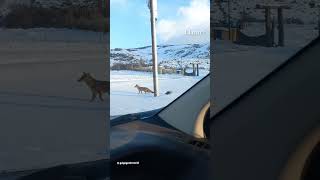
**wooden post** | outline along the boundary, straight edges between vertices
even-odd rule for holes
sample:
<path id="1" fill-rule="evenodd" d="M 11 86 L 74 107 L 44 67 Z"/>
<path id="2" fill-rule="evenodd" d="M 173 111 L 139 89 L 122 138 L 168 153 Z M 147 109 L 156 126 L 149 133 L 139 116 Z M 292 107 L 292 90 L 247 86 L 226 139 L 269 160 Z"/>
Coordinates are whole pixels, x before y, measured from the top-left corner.
<path id="1" fill-rule="evenodd" d="M 318 28 L 318 36 L 320 36 L 320 17 L 319 15 Z"/>
<path id="2" fill-rule="evenodd" d="M 274 38 L 275 40 L 275 20 L 273 17 L 272 21 L 271 32 L 271 43 L 273 47 L 275 43 Z"/>
<path id="3" fill-rule="evenodd" d="M 257 4 L 256 7 L 258 9 L 264 9 L 265 11 L 266 30 L 267 42 L 267 46 L 269 46 L 269 47 L 273 45 L 272 42 L 274 42 L 274 38 L 273 40 L 271 36 L 272 36 L 271 21 L 271 9 L 277 9 L 278 11 L 278 24 L 279 36 L 278 41 L 279 46 L 284 46 L 284 26 L 283 13 L 283 9 L 290 9 L 290 7 L 286 5 L 261 5 Z"/>
<path id="4" fill-rule="evenodd" d="M 199 64 L 197 64 L 197 76 L 199 76 Z"/>
<path id="5" fill-rule="evenodd" d="M 267 43 L 267 46 L 270 47 L 272 46 L 272 40 L 271 37 L 272 39 L 271 35 L 272 36 L 271 32 L 272 34 L 271 23 L 272 23 L 271 20 L 271 11 L 270 7 L 266 7 L 265 10 L 266 26 Z"/>
<path id="6" fill-rule="evenodd" d="M 283 14 L 283 8 L 278 8 L 278 45 L 283 47 L 284 45 L 284 29 Z"/>
<path id="7" fill-rule="evenodd" d="M 192 63 L 193 69 L 193 75 L 194 77 L 196 73 L 195 72 L 195 65 L 196 64 Z"/>

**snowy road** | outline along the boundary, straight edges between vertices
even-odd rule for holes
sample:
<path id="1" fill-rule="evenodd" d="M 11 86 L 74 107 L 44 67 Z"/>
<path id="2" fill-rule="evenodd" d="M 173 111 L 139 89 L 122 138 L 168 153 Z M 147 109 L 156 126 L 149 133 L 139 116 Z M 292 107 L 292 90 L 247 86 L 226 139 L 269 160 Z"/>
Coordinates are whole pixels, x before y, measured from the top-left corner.
<path id="1" fill-rule="evenodd" d="M 106 151 L 108 141 L 106 129 L 108 125 L 107 118 L 108 99 L 104 102 L 97 101 L 90 103 L 89 100 L 91 96 L 90 92 L 85 84 L 77 82 L 77 80 L 83 71 L 89 72 L 99 79 L 106 79 L 106 61 L 103 60 L 105 56 L 103 46 L 91 44 L 41 43 L 28 44 L 27 42 L 12 44 L 13 49 L 8 48 L 7 43 L 0 44 L 0 140 L 1 144 L 0 157 L 0 170 L 17 170 L 52 166 L 60 164 L 95 160 L 107 157 Z"/>

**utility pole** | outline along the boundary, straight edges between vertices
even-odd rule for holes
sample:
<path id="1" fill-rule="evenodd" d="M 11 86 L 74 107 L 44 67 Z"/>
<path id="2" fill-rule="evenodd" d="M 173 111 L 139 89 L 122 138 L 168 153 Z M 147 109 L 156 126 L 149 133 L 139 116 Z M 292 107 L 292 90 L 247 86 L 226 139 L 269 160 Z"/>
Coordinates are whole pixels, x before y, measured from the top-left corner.
<path id="1" fill-rule="evenodd" d="M 157 9 L 157 0 L 149 0 L 148 5 L 150 10 L 151 18 L 151 26 L 152 44 L 152 49 L 153 67 L 153 79 L 154 91 L 154 95 L 155 97 L 159 96 L 159 89 L 158 74 L 158 70 L 157 51 L 157 46 L 156 31 L 156 27 Z"/>

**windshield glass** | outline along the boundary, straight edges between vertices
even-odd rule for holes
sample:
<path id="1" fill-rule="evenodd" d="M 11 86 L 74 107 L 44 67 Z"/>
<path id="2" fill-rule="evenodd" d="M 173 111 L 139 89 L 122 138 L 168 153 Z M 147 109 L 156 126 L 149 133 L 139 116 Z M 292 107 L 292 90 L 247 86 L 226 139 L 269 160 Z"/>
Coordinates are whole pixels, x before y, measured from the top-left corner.
<path id="1" fill-rule="evenodd" d="M 213 56 L 214 68 L 214 76 L 212 80 L 213 86 L 212 102 L 214 106 L 212 115 L 234 100 L 268 74 L 292 57 L 293 55 L 306 46 L 319 35 L 319 29 L 320 1 L 306 0 L 295 1 L 287 0 L 271 0 L 267 1 L 261 0 L 217 0 L 211 3 L 211 25 Z"/>
<path id="2" fill-rule="evenodd" d="M 116 116 L 147 111 L 158 109 L 164 107 L 174 100 L 207 75 L 210 69 L 210 0 L 181 0 L 175 1 L 163 0 L 148 6 L 148 1 L 111 1 L 110 38 L 110 112 L 111 116 Z M 154 22 L 154 31 L 152 31 L 152 25 Z M 159 71 L 152 71 L 157 68 Z M 153 39 L 155 43 L 151 43 Z"/>

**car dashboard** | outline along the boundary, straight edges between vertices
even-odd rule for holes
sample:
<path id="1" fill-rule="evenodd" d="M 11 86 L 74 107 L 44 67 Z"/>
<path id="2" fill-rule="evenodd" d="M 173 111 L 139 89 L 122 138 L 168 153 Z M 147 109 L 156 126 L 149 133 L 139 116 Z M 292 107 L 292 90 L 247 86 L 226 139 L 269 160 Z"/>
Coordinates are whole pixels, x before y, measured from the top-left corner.
<path id="1" fill-rule="evenodd" d="M 205 177 L 207 164 L 209 162 L 210 152 L 209 154 L 210 147 L 206 140 L 207 139 L 199 139 L 171 127 L 160 119 L 157 115 L 150 118 L 133 120 L 111 126 L 111 153 L 111 175 L 112 179 L 135 179 L 139 180 L 150 179 L 194 179 L 199 177 L 199 175 Z"/>

